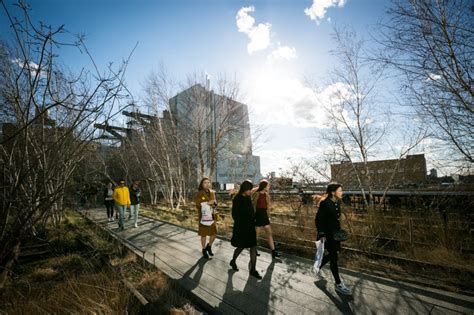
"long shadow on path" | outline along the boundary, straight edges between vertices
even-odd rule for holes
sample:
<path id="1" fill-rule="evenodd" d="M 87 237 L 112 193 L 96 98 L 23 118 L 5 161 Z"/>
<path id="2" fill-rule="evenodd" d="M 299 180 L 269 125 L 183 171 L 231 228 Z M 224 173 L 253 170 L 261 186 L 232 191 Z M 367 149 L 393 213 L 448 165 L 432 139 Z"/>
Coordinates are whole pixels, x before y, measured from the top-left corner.
<path id="1" fill-rule="evenodd" d="M 332 292 L 327 287 L 328 282 L 326 280 L 322 279 L 314 282 L 317 288 L 319 288 L 332 302 L 339 310 L 341 313 L 346 314 L 354 314 L 353 310 L 351 305 L 353 300 L 352 296 L 347 296 L 340 294 L 339 295 L 336 291 Z"/>
<path id="2" fill-rule="evenodd" d="M 271 280 L 275 262 L 272 261 L 263 277 L 259 282 L 255 277 L 249 276 L 243 290 L 234 290 L 233 277 L 236 271 L 229 269 L 228 272 L 228 279 L 226 285 L 226 289 L 219 306 L 215 309 L 216 313 L 223 314 L 266 314 L 273 313 L 271 306 L 273 299 L 271 296 Z M 256 291 L 258 291 L 258 296 L 256 296 Z"/>

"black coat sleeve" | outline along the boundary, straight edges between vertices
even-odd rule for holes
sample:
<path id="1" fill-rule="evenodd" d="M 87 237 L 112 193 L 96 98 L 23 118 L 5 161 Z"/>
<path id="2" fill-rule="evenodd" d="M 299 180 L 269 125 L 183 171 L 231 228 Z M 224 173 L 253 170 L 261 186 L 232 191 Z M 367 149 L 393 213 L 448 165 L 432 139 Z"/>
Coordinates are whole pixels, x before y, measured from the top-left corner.
<path id="1" fill-rule="evenodd" d="M 239 200 L 240 198 L 237 196 L 236 195 L 232 201 L 232 217 L 235 222 L 237 215 L 238 217 Z"/>
<path id="2" fill-rule="evenodd" d="M 321 202 L 317 213 L 315 218 L 315 222 L 317 231 L 317 238 L 325 237 L 327 233 L 328 223 L 327 213 L 328 209 L 327 208 L 327 204 L 323 202 Z"/>

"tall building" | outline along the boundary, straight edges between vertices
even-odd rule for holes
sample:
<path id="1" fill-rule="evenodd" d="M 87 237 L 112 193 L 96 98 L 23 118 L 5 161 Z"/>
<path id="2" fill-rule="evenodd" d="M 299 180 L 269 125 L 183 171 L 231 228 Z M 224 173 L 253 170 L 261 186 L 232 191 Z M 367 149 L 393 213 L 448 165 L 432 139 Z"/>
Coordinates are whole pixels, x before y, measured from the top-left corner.
<path id="1" fill-rule="evenodd" d="M 220 188 L 224 189 L 226 184 L 233 184 L 247 178 L 256 181 L 261 178 L 260 169 L 260 157 L 253 155 L 250 125 L 247 105 L 238 102 L 226 96 L 217 94 L 207 87 L 197 84 L 173 96 L 169 101 L 171 114 L 176 122 L 179 137 L 184 140 L 184 145 L 190 150 L 189 155 L 195 161 L 199 176 L 206 176 L 211 173 L 212 163 L 212 158 L 215 157 L 217 162 L 214 166 L 212 181 L 220 184 Z M 201 159 L 204 165 L 204 174 L 200 174 Z"/>
<path id="2" fill-rule="evenodd" d="M 415 155 L 409 155 L 405 158 L 400 160 L 394 159 L 388 160 L 368 161 L 368 175 L 363 162 L 356 163 L 344 162 L 331 165 L 331 180 L 340 183 L 346 187 L 359 188 L 359 183 L 355 171 L 360 175 L 364 188 L 368 186 L 368 176 L 369 174 L 372 182 L 373 188 L 385 188 L 392 177 L 391 187 L 398 187 L 423 186 L 427 181 L 427 168 L 424 154 L 419 154 Z"/>

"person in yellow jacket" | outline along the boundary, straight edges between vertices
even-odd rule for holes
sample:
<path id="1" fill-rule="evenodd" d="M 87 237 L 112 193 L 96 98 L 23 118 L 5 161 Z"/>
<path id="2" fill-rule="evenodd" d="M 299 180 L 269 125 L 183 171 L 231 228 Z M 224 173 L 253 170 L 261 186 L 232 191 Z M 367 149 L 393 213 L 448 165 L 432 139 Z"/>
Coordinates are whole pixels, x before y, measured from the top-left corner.
<path id="1" fill-rule="evenodd" d="M 119 187 L 115 188 L 113 195 L 113 198 L 115 202 L 116 206 L 118 210 L 119 216 L 118 224 L 119 230 L 123 230 L 124 228 L 124 220 L 125 212 L 127 207 L 130 207 L 131 202 L 130 199 L 130 195 L 128 187 L 125 186 L 125 182 L 126 181 L 122 180 Z"/>

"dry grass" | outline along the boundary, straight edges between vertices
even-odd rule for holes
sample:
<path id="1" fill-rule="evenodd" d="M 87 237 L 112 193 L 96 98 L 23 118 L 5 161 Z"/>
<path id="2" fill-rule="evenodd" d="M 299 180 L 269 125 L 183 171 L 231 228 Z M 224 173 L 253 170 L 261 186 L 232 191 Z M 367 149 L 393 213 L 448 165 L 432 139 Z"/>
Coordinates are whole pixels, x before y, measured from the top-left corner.
<path id="1" fill-rule="evenodd" d="M 125 257 L 114 257 L 110 259 L 110 264 L 113 266 L 121 266 L 137 262 L 137 257 L 134 253 L 128 252 L 127 253 Z"/>
<path id="2" fill-rule="evenodd" d="M 462 270 L 465 270 L 474 273 L 474 266 L 471 261 L 466 261 L 466 257 L 465 257 L 458 252 L 452 251 L 444 247 L 440 247 L 434 248 L 421 248 L 413 253 L 413 257 L 418 260 L 425 261 L 435 261 L 439 264 L 444 266 L 448 266 Z"/>
<path id="3" fill-rule="evenodd" d="M 33 282 L 38 281 L 42 281 L 49 280 L 53 279 L 57 277 L 59 273 L 58 270 L 56 270 L 50 267 L 46 267 L 48 268 L 39 268 L 33 271 L 33 272 L 30 276 L 30 280 Z"/>
<path id="4" fill-rule="evenodd" d="M 75 269 L 67 269 L 65 265 L 57 269 L 51 267 L 35 269 L 30 275 L 25 275 L 12 282 L 1 299 L 6 302 L 2 310 L 8 314 L 86 314 L 124 314 L 131 296 L 118 277 L 109 270 L 95 273 L 94 268 L 87 267 L 77 274 Z"/>
<path id="5" fill-rule="evenodd" d="M 14 271 L 14 275 L 4 291 L 0 293 L 1 306 L 0 313 L 15 314 L 133 314 L 141 312 L 141 307 L 131 292 L 127 289 L 122 280 L 124 276 L 140 290 L 144 290 L 146 296 L 156 313 L 191 313 L 194 309 L 180 289 L 160 272 L 147 270 L 139 263 L 136 255 L 126 250 L 118 244 L 106 238 L 74 212 L 70 212 L 61 231 L 51 231 L 51 244 L 55 245 L 55 252 L 59 253 L 37 261 L 17 265 Z"/>
<path id="6" fill-rule="evenodd" d="M 135 287 L 150 301 L 157 301 L 154 303 L 155 309 L 158 308 L 161 312 L 174 310 L 175 313 L 179 310 L 189 313 L 193 308 L 182 291 L 178 290 L 176 283 L 172 281 L 161 272 L 152 271 L 144 273 L 142 277 Z"/>

